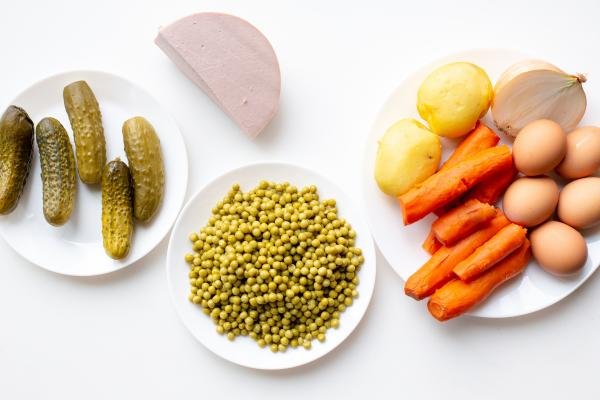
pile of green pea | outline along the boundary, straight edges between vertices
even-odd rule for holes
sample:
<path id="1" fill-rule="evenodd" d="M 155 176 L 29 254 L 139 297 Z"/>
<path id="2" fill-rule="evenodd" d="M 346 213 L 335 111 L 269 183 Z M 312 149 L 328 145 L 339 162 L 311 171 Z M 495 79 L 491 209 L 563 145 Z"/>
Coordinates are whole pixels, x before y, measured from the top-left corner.
<path id="1" fill-rule="evenodd" d="M 289 346 L 310 349 L 313 340 L 325 341 L 328 328 L 338 328 L 340 321 L 340 315 L 358 295 L 357 286 L 359 282 L 357 274 L 364 260 L 361 250 L 355 246 L 356 233 L 345 219 L 339 219 L 334 199 L 320 201 L 315 185 L 299 190 L 290 184 L 261 181 L 258 187 L 244 194 L 238 184 L 233 185 L 227 196 L 214 207 L 208 222 L 200 231 L 189 236 L 193 251 L 184 257 L 190 268 L 189 277 L 191 288 L 189 299 L 214 320 L 217 332 L 232 340 L 241 335 L 251 337 L 262 347 L 268 346 L 274 352 L 286 350 Z"/>

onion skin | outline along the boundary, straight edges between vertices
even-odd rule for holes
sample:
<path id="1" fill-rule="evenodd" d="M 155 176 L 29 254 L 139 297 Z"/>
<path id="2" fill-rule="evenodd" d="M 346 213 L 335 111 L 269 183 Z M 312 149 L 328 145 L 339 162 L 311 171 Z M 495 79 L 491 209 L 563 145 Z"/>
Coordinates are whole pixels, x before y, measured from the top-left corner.
<path id="1" fill-rule="evenodd" d="M 508 68 L 499 78 L 494 89 L 494 98 L 492 102 L 492 113 L 495 124 L 499 130 L 514 137 L 528 123 L 538 119 L 549 119 L 559 123 L 564 131 L 569 132 L 575 128 L 583 116 L 587 105 L 586 97 L 581 84 L 587 79 L 581 75 L 570 75 L 553 65 L 541 60 L 526 60 L 517 63 Z"/>
<path id="2" fill-rule="evenodd" d="M 547 70 L 565 74 L 564 72 L 555 66 L 545 61 L 536 59 L 532 60 L 524 60 L 514 64 L 504 71 L 497 81 L 494 87 L 494 93 L 500 92 L 508 82 L 512 81 L 512 79 L 521 74 L 533 70 Z"/>

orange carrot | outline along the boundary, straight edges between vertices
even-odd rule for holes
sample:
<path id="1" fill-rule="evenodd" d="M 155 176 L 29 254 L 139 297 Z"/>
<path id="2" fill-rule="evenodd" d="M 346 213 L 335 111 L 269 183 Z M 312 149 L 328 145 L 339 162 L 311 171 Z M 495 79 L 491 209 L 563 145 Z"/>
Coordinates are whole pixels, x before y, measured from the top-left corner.
<path id="1" fill-rule="evenodd" d="M 480 121 L 478 121 L 475 128 L 460 142 L 452 154 L 441 167 L 440 171 L 448 168 L 484 149 L 496 146 L 500 138 L 488 127 Z M 439 208 L 434 211 L 437 216 L 441 216 L 446 213 L 449 209 L 453 208 L 458 204 L 453 204 Z"/>
<path id="2" fill-rule="evenodd" d="M 435 290 L 441 287 L 453 278 L 453 269 L 457 264 L 468 256 L 505 226 L 510 223 L 503 214 L 498 213 L 498 216 L 491 220 L 486 226 L 470 235 L 451 247 L 442 247 L 434 253 L 430 260 L 412 275 L 408 279 L 405 284 L 405 294 L 418 300 L 420 300 L 433 294 Z"/>
<path id="3" fill-rule="evenodd" d="M 417 300 L 420 300 L 432 294 L 436 288 L 443 285 L 448 279 L 445 278 L 447 268 L 441 271 L 442 266 L 452 252 L 449 248 L 443 246 L 435 252 L 429 260 L 406 281 L 404 289 L 405 294 Z M 449 276 L 453 272 L 449 268 Z"/>
<path id="4" fill-rule="evenodd" d="M 513 162 L 509 146 L 499 146 L 482 150 L 476 154 L 448 168 L 433 175 L 406 193 L 397 198 L 402 209 L 405 226 L 422 218 L 431 212 L 457 199 L 474 186 L 499 170 L 504 169 Z"/>
<path id="5" fill-rule="evenodd" d="M 457 264 L 453 270 L 456 275 L 462 280 L 469 281 L 475 278 L 505 258 L 522 245 L 526 239 L 526 229 L 516 224 L 510 224 L 502 229 L 491 238 L 468 257 Z"/>
<path id="6" fill-rule="evenodd" d="M 443 216 L 447 211 L 455 207 L 458 202 L 456 201 L 454 202 L 449 204 L 441 207 L 435 210 L 434 209 L 434 214 L 439 217 Z"/>
<path id="7" fill-rule="evenodd" d="M 448 168 L 484 149 L 496 146 L 500 138 L 488 127 L 480 121 L 478 121 L 475 127 L 462 141 L 456 148 L 452 154 L 441 167 L 440 171 Z"/>
<path id="8" fill-rule="evenodd" d="M 496 209 L 490 205 L 479 201 L 475 199 L 471 199 L 463 204 L 449 211 L 445 214 L 437 219 L 432 225 L 431 230 L 439 242 L 445 246 L 450 246 L 477 230 L 484 224 L 496 216 Z"/>
<path id="9" fill-rule="evenodd" d="M 466 312 L 486 299 L 498 286 L 516 276 L 524 270 L 530 260 L 531 254 L 529 241 L 525 240 L 521 247 L 495 266 L 474 280 L 469 282 L 465 282 L 459 279 L 454 279 L 435 292 L 428 302 L 428 309 L 433 316 L 440 321 L 444 321 L 458 316 Z"/>
<path id="10" fill-rule="evenodd" d="M 422 248 L 430 254 L 434 254 L 442 245 L 436 238 L 432 230 L 430 232 L 426 238 L 422 245 Z"/>
<path id="11" fill-rule="evenodd" d="M 503 170 L 497 172 L 477 185 L 466 195 L 465 200 L 472 199 L 477 199 L 482 202 L 494 205 L 514 180 L 518 172 L 514 165 L 511 165 Z"/>

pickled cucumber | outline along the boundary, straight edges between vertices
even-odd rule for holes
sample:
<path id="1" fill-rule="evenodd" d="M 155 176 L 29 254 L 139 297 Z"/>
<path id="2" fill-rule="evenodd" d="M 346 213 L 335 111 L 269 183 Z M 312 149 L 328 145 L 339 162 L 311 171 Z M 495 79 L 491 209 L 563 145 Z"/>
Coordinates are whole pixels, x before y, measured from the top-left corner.
<path id="1" fill-rule="evenodd" d="M 124 258 L 128 253 L 130 249 L 133 231 L 133 209 L 131 179 L 130 171 L 127 165 L 118 158 L 106 164 L 103 170 L 102 179 L 102 228 L 103 244 L 106 252 L 111 258 L 118 259 Z"/>
<path id="2" fill-rule="evenodd" d="M 0 214 L 7 214 L 14 210 L 19 200 L 28 177 L 31 164 L 34 134 L 34 126 L 32 121 L 26 112 L 21 108 L 10 105 L 0 119 Z"/>
<path id="3" fill-rule="evenodd" d="M 44 118 L 36 126 L 36 140 L 40 156 L 43 188 L 43 210 L 45 218 L 50 225 L 59 226 L 67 222 L 74 208 L 76 189 L 75 161 L 73 151 L 69 137 L 65 129 L 59 121 L 53 118 Z"/>
<path id="4" fill-rule="evenodd" d="M 81 179 L 84 183 L 91 184 L 99 183 L 101 180 L 103 168 L 106 162 L 106 147 L 101 114 L 98 103 L 94 94 L 88 84 L 84 81 L 77 81 L 66 86 L 63 91 L 63 96 L 65 108 L 69 117 L 74 136 L 78 172 Z"/>
<path id="5" fill-rule="evenodd" d="M 161 151 L 160 142 L 152 125 L 142 117 L 134 117 L 124 122 L 122 129 L 125 150 L 131 170 L 134 190 L 134 217 L 141 221 L 148 221 L 154 216 L 162 201 L 164 190 L 164 166 Z"/>

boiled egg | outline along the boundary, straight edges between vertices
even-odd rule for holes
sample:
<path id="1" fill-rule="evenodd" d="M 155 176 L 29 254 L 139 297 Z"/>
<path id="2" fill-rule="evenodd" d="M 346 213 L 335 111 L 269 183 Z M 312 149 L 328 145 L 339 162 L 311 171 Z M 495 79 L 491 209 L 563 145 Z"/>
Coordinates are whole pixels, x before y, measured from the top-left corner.
<path id="1" fill-rule="evenodd" d="M 580 270 L 587 260 L 587 245 L 582 235 L 575 229 L 561 222 L 555 221 L 550 221 L 545 223 L 533 231 L 530 236 L 531 246 L 533 255 L 541 267 L 548 272 L 558 276 L 562 276 L 572 274 Z"/>
<path id="2" fill-rule="evenodd" d="M 518 170 L 525 175 L 530 176 L 542 175 L 551 171 L 561 162 L 565 155 L 567 148 L 567 137 L 559 124 L 553 121 L 545 119 L 541 119 L 532 122 L 526 125 L 518 134 L 513 144 L 513 156 L 515 165 Z"/>
<path id="3" fill-rule="evenodd" d="M 575 228 L 580 229 L 588 228 L 600 222 L 600 177 L 588 177 L 572 181 L 563 188 L 560 194 L 557 213 L 561 221 Z"/>
<path id="4" fill-rule="evenodd" d="M 596 173 L 600 167 L 600 128 L 592 126 L 584 126 L 573 131 L 567 135 L 567 145 L 566 154 L 563 160 L 555 170 L 562 176 L 569 179 L 576 179 L 592 175 Z"/>
<path id="5" fill-rule="evenodd" d="M 506 191 L 503 200 L 503 210 L 506 216 L 509 220 L 522 226 L 529 227 L 535 226 L 547 220 L 554 212 L 558 202 L 559 196 L 559 192 L 558 187 L 554 180 L 546 176 L 539 177 L 527 177 L 519 178 L 510 185 Z"/>

